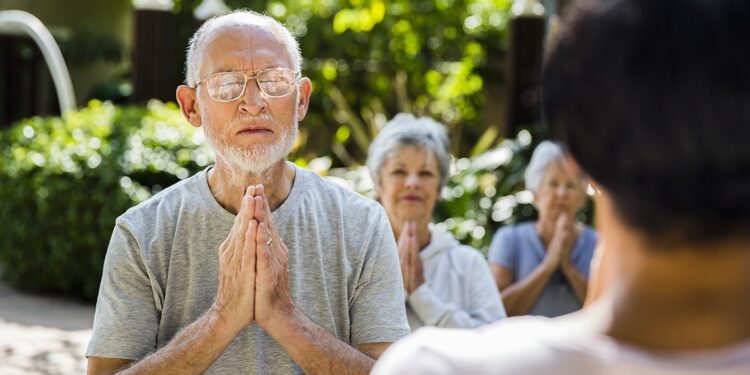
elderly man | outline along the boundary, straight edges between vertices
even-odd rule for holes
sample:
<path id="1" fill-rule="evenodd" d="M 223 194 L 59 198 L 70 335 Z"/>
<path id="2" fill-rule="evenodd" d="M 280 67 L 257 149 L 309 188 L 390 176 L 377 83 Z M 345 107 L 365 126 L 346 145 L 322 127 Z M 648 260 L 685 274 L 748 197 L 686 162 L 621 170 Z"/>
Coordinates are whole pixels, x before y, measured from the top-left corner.
<path id="1" fill-rule="evenodd" d="M 202 127 L 216 155 L 216 165 L 167 189 L 119 217 L 108 250 L 97 307 L 93 336 L 88 348 L 89 373 L 296 373 L 367 373 L 386 346 L 410 332 L 405 317 L 396 246 L 386 215 L 378 204 L 326 181 L 284 160 L 295 142 L 298 124 L 307 111 L 311 89 L 310 80 L 300 77 L 301 58 L 296 40 L 279 22 L 254 12 L 242 11 L 211 19 L 198 30 L 190 42 L 187 59 L 187 85 L 177 88 L 177 98 L 185 118 L 195 127 Z"/>
<path id="2" fill-rule="evenodd" d="M 390 348 L 374 368 L 373 374 L 525 374 L 745 375 L 750 374 L 750 149 L 747 145 L 750 134 L 750 3 L 746 0 L 590 0 L 574 2 L 553 50 L 547 55 L 543 77 L 544 110 L 552 135 L 566 147 L 570 171 L 585 171 L 602 191 L 597 198 L 597 218 L 603 244 L 599 275 L 607 274 L 601 297 L 582 311 L 554 319 L 539 317 L 512 318 L 476 331 L 441 331 L 425 329 Z"/>

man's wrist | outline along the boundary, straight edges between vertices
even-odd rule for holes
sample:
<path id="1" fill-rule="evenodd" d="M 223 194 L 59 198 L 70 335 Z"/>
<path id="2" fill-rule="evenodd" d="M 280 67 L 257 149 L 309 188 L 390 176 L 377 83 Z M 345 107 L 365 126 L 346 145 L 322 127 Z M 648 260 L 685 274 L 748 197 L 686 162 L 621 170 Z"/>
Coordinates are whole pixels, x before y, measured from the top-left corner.
<path id="1" fill-rule="evenodd" d="M 280 312 L 273 315 L 273 317 L 263 324 L 259 324 L 266 332 L 278 342 L 280 343 L 284 342 L 287 336 L 293 336 L 305 323 L 310 321 L 304 313 L 293 305 L 285 312 Z"/>
<path id="2" fill-rule="evenodd" d="M 228 315 L 225 310 L 215 305 L 212 305 L 203 316 L 204 325 L 221 337 L 230 337 L 233 339 L 247 326 L 239 322 L 239 320 Z"/>

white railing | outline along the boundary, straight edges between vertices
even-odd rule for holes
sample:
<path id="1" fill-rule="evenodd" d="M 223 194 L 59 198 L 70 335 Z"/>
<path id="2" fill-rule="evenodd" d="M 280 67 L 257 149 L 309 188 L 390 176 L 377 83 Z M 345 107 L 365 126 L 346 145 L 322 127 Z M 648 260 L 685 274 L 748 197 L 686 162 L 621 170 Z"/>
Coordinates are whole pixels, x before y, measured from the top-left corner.
<path id="1" fill-rule="evenodd" d="M 65 113 L 76 109 L 76 102 L 71 79 L 58 45 L 49 31 L 40 20 L 31 14 L 20 10 L 8 10 L 6 11 L 0 11 L 0 30 L 20 31 L 26 33 L 33 39 L 40 49 L 51 74 L 56 90 L 61 113 Z"/>

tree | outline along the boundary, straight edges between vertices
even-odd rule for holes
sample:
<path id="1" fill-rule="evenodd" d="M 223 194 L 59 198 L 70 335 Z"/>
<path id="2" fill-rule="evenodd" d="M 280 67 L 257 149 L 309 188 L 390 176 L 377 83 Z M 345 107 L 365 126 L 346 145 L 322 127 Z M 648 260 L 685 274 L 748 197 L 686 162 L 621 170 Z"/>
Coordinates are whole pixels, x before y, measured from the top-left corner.
<path id="1" fill-rule="evenodd" d="M 378 0 L 299 0 L 291 1 L 227 0 L 227 5 L 234 9 L 246 8 L 267 13 L 281 21 L 298 36 L 305 59 L 303 73 L 312 79 L 314 91 L 308 116 L 302 125 L 299 146 L 295 153 L 301 161 L 323 156 L 332 156 L 335 166 L 355 166 L 363 163 L 371 140 L 385 122 L 399 112 L 410 112 L 416 115 L 430 116 L 442 122 L 449 128 L 454 156 L 478 155 L 498 142 L 503 116 L 503 73 L 510 0 L 440 0 L 436 1 Z M 175 2 L 182 26 L 181 37 L 185 44 L 194 30 L 192 11 L 199 1 L 183 0 Z"/>

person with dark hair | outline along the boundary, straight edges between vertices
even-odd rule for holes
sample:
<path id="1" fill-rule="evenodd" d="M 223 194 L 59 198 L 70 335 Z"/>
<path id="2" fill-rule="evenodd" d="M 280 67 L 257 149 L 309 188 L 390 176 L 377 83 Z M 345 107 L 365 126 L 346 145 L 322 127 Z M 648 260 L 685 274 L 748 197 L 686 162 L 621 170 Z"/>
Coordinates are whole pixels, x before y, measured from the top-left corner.
<path id="1" fill-rule="evenodd" d="M 511 318 L 474 331 L 424 329 L 390 348 L 375 367 L 373 374 L 437 374 L 448 373 L 495 374 L 750 374 L 750 203 L 750 99 L 750 3 L 743 0 L 602 0 L 574 2 L 546 59 L 543 76 L 543 111 L 552 136 L 565 147 L 568 166 L 586 174 L 601 193 L 595 197 L 602 259 L 592 278 L 604 281 L 600 296 L 582 311 L 554 319 L 539 317 Z"/>

